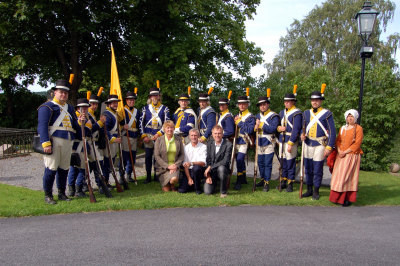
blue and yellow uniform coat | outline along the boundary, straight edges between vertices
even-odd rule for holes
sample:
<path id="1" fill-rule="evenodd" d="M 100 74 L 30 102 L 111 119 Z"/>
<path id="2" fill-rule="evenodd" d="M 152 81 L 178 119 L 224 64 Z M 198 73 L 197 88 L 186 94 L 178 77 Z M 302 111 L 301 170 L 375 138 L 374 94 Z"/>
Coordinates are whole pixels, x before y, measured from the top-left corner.
<path id="1" fill-rule="evenodd" d="M 162 136 L 163 134 L 162 126 L 164 122 L 170 119 L 169 108 L 165 106 L 160 103 L 156 105 L 150 104 L 143 107 L 142 110 L 142 114 L 140 118 L 139 125 L 141 134 L 141 138 L 143 138 L 147 136 L 147 134 L 152 135 L 158 134 L 158 135 Z M 157 117 L 153 116 L 151 111 L 150 108 L 152 108 L 156 111 L 158 115 Z"/>
<path id="2" fill-rule="evenodd" d="M 224 138 L 229 138 L 235 135 L 235 122 L 233 116 L 229 111 L 228 109 L 219 114 L 218 125 L 220 125 L 223 129 L 224 132 L 223 135 Z"/>
<path id="3" fill-rule="evenodd" d="M 184 109 L 178 108 L 175 112 L 173 116 L 173 120 L 175 124 L 175 129 L 174 133 L 179 135 L 183 137 L 187 137 L 191 129 L 195 128 L 197 122 L 197 118 L 195 113 L 194 112 L 191 108 L 188 108 Z"/>
<path id="4" fill-rule="evenodd" d="M 202 109 L 198 108 L 199 118 L 198 126 L 199 128 L 201 137 L 204 141 L 208 139 L 211 135 L 212 128 L 216 125 L 217 114 L 211 106 L 207 106 L 206 108 Z"/>
<path id="5" fill-rule="evenodd" d="M 279 113 L 280 121 L 280 125 L 287 127 L 284 135 L 281 131 L 279 138 L 279 143 L 286 143 L 292 146 L 298 142 L 302 128 L 303 116 L 301 110 L 293 106 L 288 110 L 283 110 Z M 283 158 L 282 177 L 284 181 L 288 179 L 290 182 L 295 180 L 296 160 L 296 155 L 294 155 L 294 158 Z M 297 154 L 297 144 L 296 146 L 296 151 L 292 151 L 293 154 Z M 285 139 L 282 138 L 285 134 Z"/>

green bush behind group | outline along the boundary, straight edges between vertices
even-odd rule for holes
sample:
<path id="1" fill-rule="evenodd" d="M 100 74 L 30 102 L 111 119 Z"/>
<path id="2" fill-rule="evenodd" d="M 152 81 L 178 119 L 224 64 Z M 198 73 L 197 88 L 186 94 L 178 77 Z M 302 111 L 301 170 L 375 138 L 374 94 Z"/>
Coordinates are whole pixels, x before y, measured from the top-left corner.
<path id="1" fill-rule="evenodd" d="M 0 77 L 1 81 L 0 108 L 0 127 L 36 128 L 37 118 L 36 108 L 46 100 L 45 96 L 28 91 L 27 86 L 36 82 L 43 86 L 60 78 L 67 78 L 71 72 L 77 76 L 70 94 L 71 104 L 78 98 L 86 96 L 86 91 L 96 92 L 100 86 L 106 87 L 101 99 L 106 100 L 110 79 L 111 41 L 115 50 L 121 85 L 123 93 L 138 86 L 139 92 L 136 106 L 140 108 L 146 103 L 148 88 L 155 86 L 155 80 L 160 79 L 164 104 L 174 111 L 177 106 L 177 96 L 186 91 L 187 85 L 192 87 L 192 108 L 198 108 L 197 95 L 213 85 L 212 106 L 216 109 L 219 96 L 226 97 L 229 90 L 233 90 L 232 103 L 240 95 L 244 95 L 246 86 L 251 88 L 251 112 L 258 112 L 255 103 L 258 96 L 265 95 L 267 87 L 272 89 L 271 110 L 278 112 L 283 108 L 283 97 L 285 93 L 291 92 L 294 84 L 298 85 L 297 107 L 303 110 L 310 108 L 309 96 L 312 91 L 319 90 L 322 83 L 327 83 L 324 106 L 333 112 L 337 130 L 345 123 L 343 113 L 350 108 L 357 109 L 360 84 L 361 64 L 359 53 L 363 41 L 357 36 L 357 26 L 353 18 L 363 5 L 362 0 L 328 0 L 319 6 L 315 6 L 303 20 L 296 20 L 288 27 L 287 34 L 280 39 L 280 50 L 271 63 L 265 65 L 266 74 L 256 78 L 250 76 L 251 67 L 262 62 L 263 51 L 245 38 L 245 20 L 252 18 L 260 1 L 230 1 L 216 0 L 174 1 L 170 0 L 140 1 L 130 0 L 110 1 L 51 1 L 46 2 L 12 0 L 0 3 Z M 394 55 L 399 45 L 400 35 L 396 33 L 381 41 L 381 34 L 393 17 L 396 5 L 391 1 L 372 1 L 374 8 L 379 11 L 378 22 L 369 42 L 375 49 L 372 59 L 367 59 L 361 124 L 364 130 L 362 170 L 385 171 L 391 162 L 400 162 L 400 154 L 396 149 L 400 144 L 400 94 L 400 77 Z M 237 107 L 231 103 L 231 112 L 237 113 Z"/>

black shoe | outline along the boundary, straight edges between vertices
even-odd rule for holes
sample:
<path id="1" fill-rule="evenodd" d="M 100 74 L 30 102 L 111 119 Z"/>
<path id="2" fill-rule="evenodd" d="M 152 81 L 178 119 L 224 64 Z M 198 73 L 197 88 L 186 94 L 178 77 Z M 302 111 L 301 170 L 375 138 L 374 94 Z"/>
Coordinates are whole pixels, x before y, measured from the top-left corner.
<path id="1" fill-rule="evenodd" d="M 242 180 L 241 178 L 241 183 L 244 184 L 248 184 L 246 175 L 243 175 Z"/>
<path id="2" fill-rule="evenodd" d="M 68 186 L 68 196 L 70 197 L 74 197 L 75 195 L 75 185 L 71 186 Z"/>
<path id="3" fill-rule="evenodd" d="M 75 197 L 86 197 L 86 195 L 83 191 L 83 186 L 81 185 L 82 186 L 77 186 L 77 190 L 75 195 L 77 196 Z"/>
<path id="4" fill-rule="evenodd" d="M 351 202 L 350 202 L 346 200 L 347 201 L 343 201 L 345 202 L 341 205 L 344 207 L 349 207 L 351 204 Z"/>
<path id="5" fill-rule="evenodd" d="M 287 192 L 293 192 L 293 181 L 290 183 L 289 183 L 286 189 Z"/>
<path id="6" fill-rule="evenodd" d="M 53 205 L 57 203 L 56 202 L 53 198 L 53 196 L 51 192 L 45 192 L 45 196 L 44 201 L 49 204 Z"/>
<path id="7" fill-rule="evenodd" d="M 199 195 L 203 193 L 201 190 L 196 190 L 196 194 Z"/>
<path id="8" fill-rule="evenodd" d="M 241 182 L 236 182 L 235 186 L 234 187 L 235 190 L 241 190 Z"/>
<path id="9" fill-rule="evenodd" d="M 147 184 L 152 182 L 152 181 L 147 179 L 142 183 Z"/>
<path id="10" fill-rule="evenodd" d="M 256 184 L 256 187 L 263 187 L 264 185 L 264 180 L 262 180 Z"/>
<path id="11" fill-rule="evenodd" d="M 106 186 L 110 189 L 112 189 L 114 187 L 108 182 L 107 181 Z"/>
<path id="12" fill-rule="evenodd" d="M 158 182 L 159 183 L 160 182 L 158 176 L 155 175 L 154 178 L 154 182 Z"/>
<path id="13" fill-rule="evenodd" d="M 88 192 L 89 191 L 88 186 L 85 182 L 82 187 L 82 191 L 84 192 Z"/>
<path id="14" fill-rule="evenodd" d="M 128 175 L 128 182 L 134 183 L 135 182 L 134 179 L 132 179 L 131 175 L 126 174 Z"/>
<path id="15" fill-rule="evenodd" d="M 319 192 L 319 186 L 318 188 L 314 188 L 314 191 L 312 196 L 312 200 L 319 200 L 320 197 Z"/>
<path id="16" fill-rule="evenodd" d="M 264 192 L 268 192 L 269 190 L 269 184 L 265 182 L 263 183 L 265 183 L 263 189 Z"/>
<path id="17" fill-rule="evenodd" d="M 302 196 L 303 197 L 309 197 L 313 195 L 313 186 L 307 185 L 307 192 L 303 193 Z"/>
<path id="18" fill-rule="evenodd" d="M 58 193 L 58 200 L 67 201 L 71 201 L 71 199 L 70 199 L 65 195 L 65 191 L 64 190 L 60 190 L 59 188 Z"/>
<path id="19" fill-rule="evenodd" d="M 280 183 L 280 187 L 279 184 L 276 188 L 281 191 L 282 190 L 286 188 L 287 186 L 287 180 L 282 180 Z"/>
<path id="20" fill-rule="evenodd" d="M 104 194 L 104 191 L 102 187 L 100 185 L 98 192 L 99 190 L 99 194 Z"/>

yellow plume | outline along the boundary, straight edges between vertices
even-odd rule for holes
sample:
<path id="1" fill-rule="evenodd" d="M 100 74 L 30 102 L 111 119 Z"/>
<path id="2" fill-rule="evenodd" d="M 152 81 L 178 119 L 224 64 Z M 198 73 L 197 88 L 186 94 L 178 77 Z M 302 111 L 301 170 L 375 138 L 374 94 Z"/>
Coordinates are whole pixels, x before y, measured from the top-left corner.
<path id="1" fill-rule="evenodd" d="M 269 88 L 267 88 L 267 97 L 270 98 L 271 93 L 271 89 Z"/>
<path id="2" fill-rule="evenodd" d="M 249 97 L 249 92 L 250 88 L 248 86 L 246 89 L 246 96 Z"/>
<path id="3" fill-rule="evenodd" d="M 98 92 L 97 95 L 99 98 L 104 88 L 102 87 L 100 87 Z"/>
<path id="4" fill-rule="evenodd" d="M 228 94 L 228 99 L 229 101 L 232 95 L 232 90 L 230 90 Z"/>
<path id="5" fill-rule="evenodd" d="M 293 94 L 295 94 L 296 96 L 297 91 L 297 87 L 298 87 L 296 83 L 293 88 Z"/>
<path id="6" fill-rule="evenodd" d="M 321 86 L 321 94 L 323 94 L 325 90 L 326 86 L 326 85 L 324 82 Z"/>
<path id="7" fill-rule="evenodd" d="M 211 87 L 210 88 L 208 92 L 208 95 L 210 95 L 214 89 L 215 88 Z"/>
<path id="8" fill-rule="evenodd" d="M 134 93 L 137 94 L 138 88 L 136 86 L 134 89 Z"/>
<path id="9" fill-rule="evenodd" d="M 72 84 L 74 79 L 74 74 L 70 74 L 69 83 Z"/>
<path id="10" fill-rule="evenodd" d="M 156 81 L 157 87 L 159 90 L 160 88 L 160 81 L 158 80 Z"/>
<path id="11" fill-rule="evenodd" d="M 191 93 L 191 86 L 188 86 L 188 94 L 190 97 Z"/>
<path id="12" fill-rule="evenodd" d="M 91 91 L 87 91 L 87 100 L 90 100 L 91 95 Z"/>

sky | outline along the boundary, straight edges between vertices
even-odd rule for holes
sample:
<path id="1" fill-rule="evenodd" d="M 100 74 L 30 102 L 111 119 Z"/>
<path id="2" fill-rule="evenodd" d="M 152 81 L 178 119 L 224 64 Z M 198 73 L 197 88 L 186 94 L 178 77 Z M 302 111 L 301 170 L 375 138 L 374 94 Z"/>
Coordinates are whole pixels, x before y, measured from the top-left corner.
<path id="1" fill-rule="evenodd" d="M 246 21 L 246 27 L 247 39 L 253 42 L 264 51 L 264 63 L 256 66 L 252 68 L 251 73 L 252 77 L 258 77 L 263 74 L 266 74 L 266 69 L 262 66 L 266 63 L 271 63 L 274 57 L 279 52 L 279 41 L 280 37 L 285 36 L 290 25 L 295 19 L 301 20 L 305 18 L 308 14 L 316 5 L 320 6 L 325 1 L 317 0 L 262 0 L 257 9 L 257 14 L 253 16 L 253 20 Z M 381 37 L 385 42 L 387 36 L 395 32 L 400 32 L 400 0 L 395 0 L 393 1 L 396 5 L 396 9 L 393 21 L 388 24 L 387 31 L 382 34 Z M 43 91 L 45 89 L 37 85 L 27 87 L 32 91 Z M 397 63 L 400 64 L 400 50 L 396 56 Z M 360 5 L 360 10 L 363 8 Z"/>
<path id="2" fill-rule="evenodd" d="M 246 27 L 247 39 L 253 42 L 264 51 L 264 63 L 253 67 L 251 73 L 253 77 L 257 77 L 267 73 L 262 64 L 271 63 L 273 59 L 279 50 L 279 38 L 285 36 L 290 25 L 295 19 L 301 20 L 305 18 L 308 14 L 316 5 L 321 6 L 324 1 L 312 0 L 261 0 L 261 2 L 257 9 L 257 13 L 253 18 L 253 20 L 246 21 Z M 392 0 L 396 5 L 394 20 L 389 23 L 386 32 L 382 33 L 381 40 L 386 41 L 386 37 L 395 32 L 400 32 L 400 0 Z M 400 62 L 400 51 L 398 51 L 396 58 L 398 65 Z M 360 10 L 363 8 L 360 5 Z"/>

